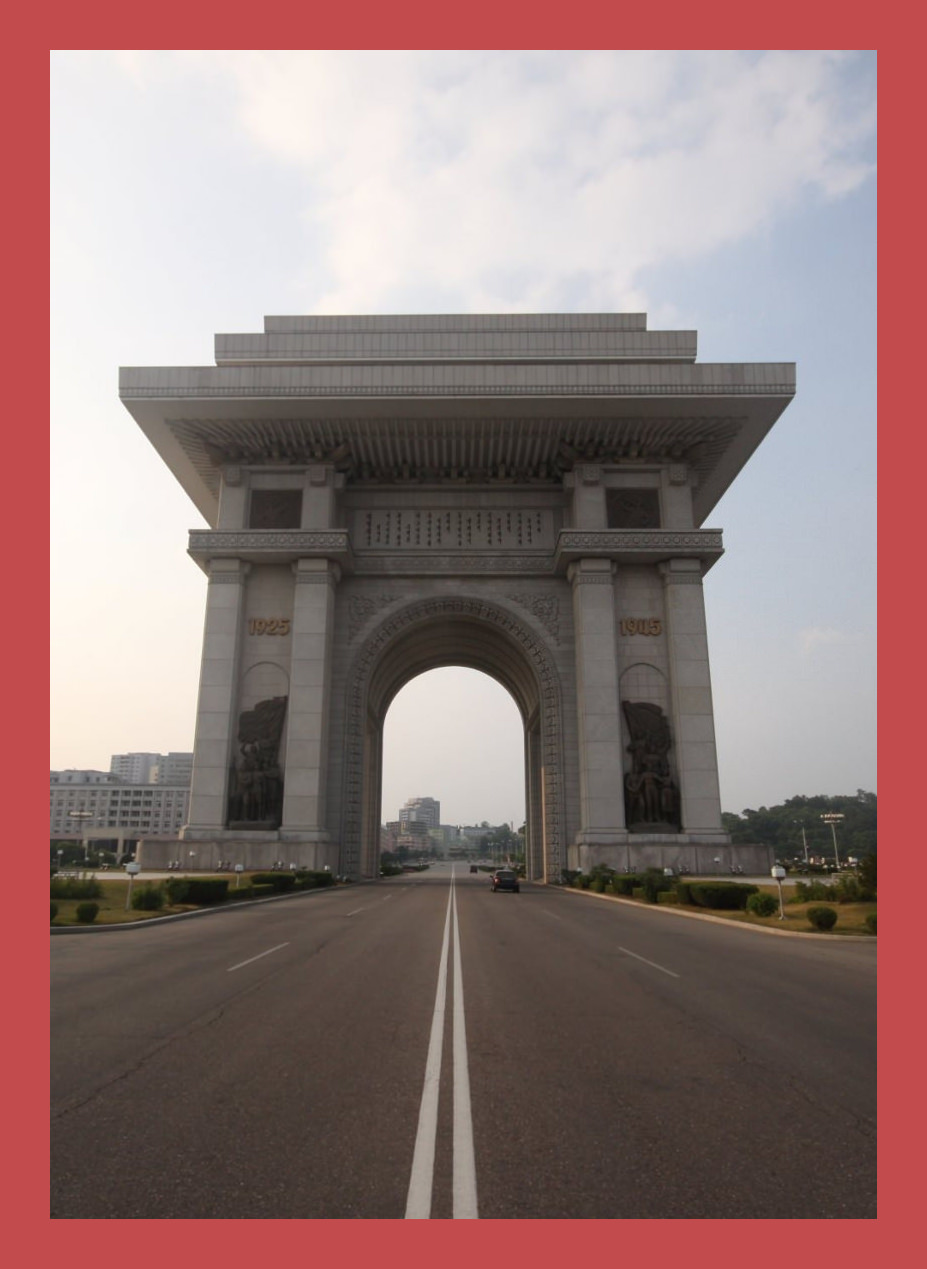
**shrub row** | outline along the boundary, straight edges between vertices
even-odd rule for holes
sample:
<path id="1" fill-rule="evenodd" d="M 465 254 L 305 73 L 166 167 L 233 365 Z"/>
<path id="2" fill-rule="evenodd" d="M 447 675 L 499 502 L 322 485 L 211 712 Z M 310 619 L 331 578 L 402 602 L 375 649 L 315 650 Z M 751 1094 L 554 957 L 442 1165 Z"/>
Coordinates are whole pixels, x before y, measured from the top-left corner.
<path id="1" fill-rule="evenodd" d="M 61 877 L 52 877 L 50 883 L 50 894 L 53 899 L 95 899 L 102 897 L 102 888 L 99 882 L 93 878 L 85 879 Z"/>
<path id="2" fill-rule="evenodd" d="M 201 904 L 206 905 L 220 902 L 227 897 L 229 882 L 226 878 L 178 878 L 169 878 L 165 884 L 168 899 L 171 905 L 186 904 Z"/>
<path id="3" fill-rule="evenodd" d="M 700 882 L 684 881 L 676 879 L 675 887 L 680 903 L 720 910 L 745 910 L 749 897 L 758 893 L 758 887 L 754 885 L 712 880 Z"/>

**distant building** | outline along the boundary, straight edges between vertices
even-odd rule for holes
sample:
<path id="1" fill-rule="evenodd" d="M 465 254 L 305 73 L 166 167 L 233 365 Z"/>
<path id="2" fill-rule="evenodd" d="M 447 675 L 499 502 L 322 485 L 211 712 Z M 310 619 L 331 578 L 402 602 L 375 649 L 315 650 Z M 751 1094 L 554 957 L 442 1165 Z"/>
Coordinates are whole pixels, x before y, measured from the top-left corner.
<path id="1" fill-rule="evenodd" d="M 415 822 L 423 824 L 428 828 L 438 828 L 440 824 L 440 802 L 430 797 L 409 798 L 399 812 L 399 820 L 402 830 L 406 831 L 409 825 Z"/>
<path id="2" fill-rule="evenodd" d="M 157 835 L 176 836 L 188 817 L 190 785 L 141 784 L 120 779 L 116 774 L 91 770 L 50 771 L 50 836 L 54 839 L 81 839 L 85 834 L 97 838 L 107 837 L 106 830 L 112 830 L 112 837 L 137 837 Z"/>
<path id="3" fill-rule="evenodd" d="M 110 772 L 125 782 L 135 784 L 150 784 L 191 785 L 193 753 L 173 752 L 167 754 L 140 752 L 112 755 Z"/>
<path id="4" fill-rule="evenodd" d="M 192 780 L 193 752 L 170 752 L 165 755 L 158 755 L 158 760 L 153 771 L 152 783 L 163 785 L 182 786 L 189 787 Z"/>

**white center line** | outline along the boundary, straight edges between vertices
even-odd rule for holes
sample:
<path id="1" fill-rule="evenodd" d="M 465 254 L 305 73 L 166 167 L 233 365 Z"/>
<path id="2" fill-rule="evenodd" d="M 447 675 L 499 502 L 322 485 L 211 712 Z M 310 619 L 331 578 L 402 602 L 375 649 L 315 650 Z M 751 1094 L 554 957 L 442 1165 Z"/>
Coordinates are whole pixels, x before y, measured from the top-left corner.
<path id="1" fill-rule="evenodd" d="M 454 966 L 453 1061 L 453 1219 L 478 1219 L 475 1163 L 462 978 L 462 969 L 455 889 L 452 877 Z"/>
<path id="2" fill-rule="evenodd" d="M 425 1073 L 424 1084 L 405 1215 L 405 1219 L 430 1219 L 433 1181 L 438 1100 L 445 1014 L 446 988 L 450 922 L 453 890 L 453 885 L 449 894 L 444 930 L 436 994 Z"/>
<path id="3" fill-rule="evenodd" d="M 619 946 L 619 950 L 630 956 L 643 962 L 673 977 L 679 978 L 680 975 L 625 948 Z"/>
<path id="4" fill-rule="evenodd" d="M 345 914 L 348 917 L 352 916 L 366 909 L 363 907 L 359 908 Z"/>
<path id="5" fill-rule="evenodd" d="M 227 972 L 232 972 L 261 958 L 273 952 L 289 945 L 288 942 L 267 950 L 255 956 L 228 968 Z"/>

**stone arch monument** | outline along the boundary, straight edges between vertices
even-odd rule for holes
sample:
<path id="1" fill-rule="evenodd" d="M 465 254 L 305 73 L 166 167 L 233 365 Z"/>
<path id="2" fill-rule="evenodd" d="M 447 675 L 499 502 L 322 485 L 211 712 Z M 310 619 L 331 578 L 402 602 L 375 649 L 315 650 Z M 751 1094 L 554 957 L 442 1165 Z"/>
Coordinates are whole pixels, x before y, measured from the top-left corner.
<path id="1" fill-rule="evenodd" d="M 650 332 L 640 314 L 514 315 L 270 318 L 259 335 L 217 335 L 215 368 L 130 368 L 120 372 L 120 397 L 211 527 L 190 532 L 189 553 L 209 577 L 189 821 L 182 832 L 206 867 L 220 858 L 262 868 L 278 860 L 360 876 L 377 876 L 383 720 L 395 693 L 416 674 L 445 664 L 485 670 L 512 694 L 524 722 L 529 876 L 558 883 L 564 867 L 672 865 L 709 873 L 734 850 L 722 828 L 702 581 L 722 552 L 721 531 L 701 525 L 794 394 L 793 364 L 697 364 L 695 332 Z M 144 858 L 157 865 L 159 843 L 148 842 Z"/>

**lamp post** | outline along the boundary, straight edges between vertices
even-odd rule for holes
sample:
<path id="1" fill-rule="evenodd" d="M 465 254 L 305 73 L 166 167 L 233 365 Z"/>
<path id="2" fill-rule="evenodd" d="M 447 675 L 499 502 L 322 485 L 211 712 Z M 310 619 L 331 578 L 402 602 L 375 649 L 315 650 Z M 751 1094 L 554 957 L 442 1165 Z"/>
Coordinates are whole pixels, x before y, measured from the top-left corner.
<path id="1" fill-rule="evenodd" d="M 89 863 L 88 847 L 88 843 L 86 835 L 86 821 L 93 818 L 93 812 L 87 810 L 83 809 L 69 811 L 68 814 L 70 818 L 78 820 L 81 824 L 82 828 L 82 843 L 84 850 L 84 861 L 85 865 Z"/>
<path id="2" fill-rule="evenodd" d="M 776 882 L 778 887 L 779 909 L 779 919 L 784 920 L 784 913 L 782 889 L 782 881 L 786 874 L 786 869 L 779 865 L 774 865 L 771 870 L 771 875 Z"/>
<path id="3" fill-rule="evenodd" d="M 133 861 L 125 865 L 125 870 L 129 878 L 126 897 L 125 910 L 129 912 L 131 904 L 132 887 L 135 876 L 141 871 L 141 866 Z"/>
<path id="4" fill-rule="evenodd" d="M 829 823 L 832 831 L 836 866 L 839 870 L 840 865 L 835 828 L 836 822 L 842 821 L 845 817 L 843 813 L 831 813 L 827 814 L 822 814 L 820 817 L 824 822 Z"/>
<path id="5" fill-rule="evenodd" d="M 799 821 L 793 821 L 793 823 L 799 826 L 801 830 L 803 844 L 804 858 L 805 864 L 807 865 L 809 861 L 805 826 L 803 822 Z"/>

